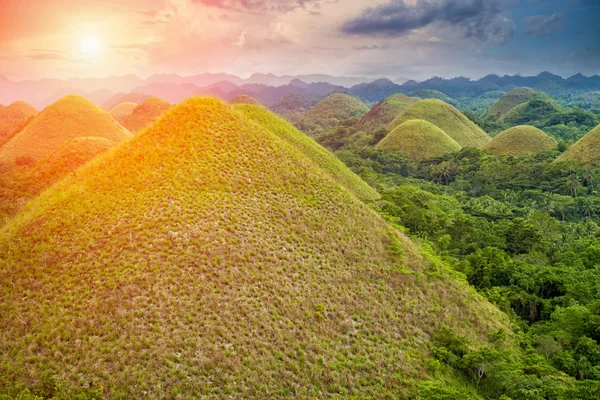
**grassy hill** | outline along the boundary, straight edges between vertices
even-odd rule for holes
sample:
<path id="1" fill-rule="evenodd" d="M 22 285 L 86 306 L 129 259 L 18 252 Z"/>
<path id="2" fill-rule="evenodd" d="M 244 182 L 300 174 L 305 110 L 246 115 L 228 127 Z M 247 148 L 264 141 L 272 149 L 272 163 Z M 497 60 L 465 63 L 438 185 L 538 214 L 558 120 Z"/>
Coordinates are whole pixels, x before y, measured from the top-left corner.
<path id="1" fill-rule="evenodd" d="M 24 128 L 24 127 L 39 111 L 29 104 L 22 101 L 17 101 L 5 107 L 0 108 L 0 147 L 7 142 L 17 133 Z"/>
<path id="2" fill-rule="evenodd" d="M 303 118 L 295 124 L 303 131 L 313 134 L 336 127 L 340 122 L 353 118 L 360 118 L 369 112 L 369 108 L 359 99 L 348 94 L 336 93 L 325 98 L 309 109 Z"/>
<path id="3" fill-rule="evenodd" d="M 129 117 L 125 121 L 124 125 L 131 133 L 136 133 L 147 127 L 168 111 L 173 105 L 165 100 L 155 97 L 151 97 L 137 106 Z"/>
<path id="4" fill-rule="evenodd" d="M 429 362 L 431 336 L 443 326 L 472 341 L 473 348 L 490 342 L 498 329 L 510 329 L 503 315 L 440 265 L 423 257 L 406 237 L 391 227 L 303 153 L 278 136 L 216 99 L 186 99 L 146 130 L 100 156 L 40 195 L 0 231 L 0 393 L 19 387 L 31 387 L 48 396 L 59 392 L 65 399 L 92 389 L 109 398 L 335 398 L 409 398 L 424 379 L 444 376 L 443 369 L 435 373 Z"/>
<path id="5" fill-rule="evenodd" d="M 388 124 L 402 111 L 418 100 L 399 93 L 386 98 L 374 106 L 357 124 L 357 128 L 368 132 L 372 132 L 378 129 L 387 127 Z"/>
<path id="6" fill-rule="evenodd" d="M 555 149 L 557 145 L 556 141 L 548 135 L 539 129 L 531 126 L 521 125 L 506 130 L 492 139 L 492 141 L 483 146 L 481 149 L 488 152 L 499 155 L 510 155 L 515 156 L 523 154 L 530 154 L 545 150 Z"/>
<path id="7" fill-rule="evenodd" d="M 498 119 L 502 117 L 512 109 L 517 106 L 535 99 L 549 99 L 549 96 L 543 93 L 538 90 L 526 87 L 520 87 L 511 90 L 498 99 L 487 111 L 486 116 L 491 118 Z"/>
<path id="8" fill-rule="evenodd" d="M 490 141 L 490 137 L 463 114 L 452 106 L 440 100 L 435 99 L 421 100 L 400 113 L 390 124 L 387 128 L 391 131 L 405 122 L 412 119 L 419 119 L 427 121 L 437 126 L 458 143 L 462 147 L 479 147 Z"/>
<path id="9" fill-rule="evenodd" d="M 574 161 L 582 165 L 600 165 L 600 125 L 598 125 L 558 157 L 557 161 Z"/>
<path id="10" fill-rule="evenodd" d="M 118 105 L 110 109 L 109 114 L 115 118 L 119 123 L 124 124 L 126 120 L 133 112 L 138 105 L 138 104 L 131 102 L 125 102 Z"/>
<path id="11" fill-rule="evenodd" d="M 442 92 L 438 90 L 432 89 L 417 89 L 417 90 L 410 92 L 409 95 L 411 97 L 423 99 L 437 99 L 443 101 L 447 103 L 452 103 L 453 99 Z"/>
<path id="12" fill-rule="evenodd" d="M 124 103 L 133 102 L 131 103 L 141 104 L 153 96 L 143 93 L 131 92 L 133 93 L 117 93 L 107 100 L 103 105 L 106 110 L 110 110 L 120 104 Z"/>
<path id="13" fill-rule="evenodd" d="M 461 146 L 437 126 L 429 122 L 422 120 L 408 120 L 394 129 L 379 142 L 376 147 L 381 150 L 393 153 L 399 153 L 414 161 L 420 161 L 459 151 Z"/>
<path id="14" fill-rule="evenodd" d="M 262 104 L 251 96 L 247 95 L 238 95 L 229 101 L 229 104 L 249 104 L 258 106 L 262 106 Z"/>
<path id="15" fill-rule="evenodd" d="M 314 166 L 329 172 L 333 178 L 344 186 L 358 197 L 365 200 L 373 200 L 379 197 L 378 193 L 351 171 L 336 157 L 330 152 L 318 144 L 313 140 L 298 130 L 288 122 L 278 117 L 264 108 L 251 105 L 245 105 L 242 104 L 234 106 L 234 110 L 240 112 L 247 118 L 257 123 L 278 137 L 296 148 L 317 165 Z"/>
<path id="16" fill-rule="evenodd" d="M 115 142 L 119 142 L 130 136 L 130 133 L 102 109 L 81 96 L 69 95 L 47 107 L 39 114 L 21 131 L 16 135 L 0 149 L 0 165 L 9 166 L 16 164 L 32 164 L 36 161 L 46 158 L 62 145 L 71 139 L 90 136 L 104 138 Z"/>
<path id="17" fill-rule="evenodd" d="M 309 108 L 315 104 L 315 100 L 305 94 L 294 92 L 289 92 L 282 96 L 274 105 L 270 107 L 271 110 L 289 121 L 293 122 L 303 117 Z"/>
<path id="18" fill-rule="evenodd" d="M 551 98 L 545 99 L 541 99 L 537 98 L 514 107 L 498 119 L 499 122 L 512 125 L 524 124 L 546 116 L 559 113 L 560 109 L 558 105 L 553 102 Z"/>

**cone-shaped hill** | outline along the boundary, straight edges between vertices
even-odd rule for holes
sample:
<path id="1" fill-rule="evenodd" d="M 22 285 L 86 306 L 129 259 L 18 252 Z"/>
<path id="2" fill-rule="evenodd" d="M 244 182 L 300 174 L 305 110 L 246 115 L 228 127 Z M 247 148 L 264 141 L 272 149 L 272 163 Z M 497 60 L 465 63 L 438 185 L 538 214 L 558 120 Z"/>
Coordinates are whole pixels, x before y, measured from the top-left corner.
<path id="1" fill-rule="evenodd" d="M 98 137 L 107 139 L 115 142 L 119 142 L 130 136 L 130 133 L 105 111 L 90 101 L 78 95 L 69 95 L 47 107 L 39 114 L 22 130 L 0 149 L 0 165 L 9 166 L 21 162 L 34 162 L 47 157 L 69 140 L 78 137 Z"/>
<path id="2" fill-rule="evenodd" d="M 391 131 L 405 122 L 412 119 L 421 119 L 429 122 L 437 126 L 458 143 L 462 147 L 480 147 L 488 142 L 492 139 L 481 129 L 454 107 L 440 100 L 434 99 L 426 99 L 418 102 L 401 112 L 390 124 L 387 128 Z"/>
<path id="3" fill-rule="evenodd" d="M 126 103 L 133 102 L 131 103 L 141 104 L 145 101 L 152 96 L 144 93 L 131 92 L 133 93 L 117 93 L 110 98 L 104 103 L 103 102 L 103 107 L 107 110 L 111 109 L 122 103 Z"/>
<path id="4" fill-rule="evenodd" d="M 600 125 L 598 125 L 575 143 L 560 156 L 556 161 L 573 161 L 585 166 L 600 165 Z"/>
<path id="5" fill-rule="evenodd" d="M 287 121 L 275 115 L 262 107 L 252 105 L 241 104 L 234 106 L 234 110 L 240 112 L 247 118 L 259 124 L 264 128 L 295 147 L 315 163 L 315 167 L 319 167 L 328 172 L 339 182 L 360 198 L 367 200 L 373 200 L 379 198 L 377 192 L 368 185 L 360 178 L 355 174 L 342 162 L 330 152 L 303 133 L 299 131 Z"/>
<path id="6" fill-rule="evenodd" d="M 486 116 L 497 119 L 501 118 L 513 108 L 521 104 L 526 103 L 534 99 L 549 99 L 549 96 L 544 93 L 532 88 L 524 87 L 520 87 L 511 90 L 506 93 L 491 106 L 487 111 Z"/>
<path id="7" fill-rule="evenodd" d="M 525 154 L 532 154 L 544 150 L 556 149 L 557 145 L 556 141 L 544 132 L 537 128 L 525 125 L 520 125 L 504 131 L 494 138 L 480 149 L 498 155 L 508 155 L 515 156 Z"/>
<path id="8" fill-rule="evenodd" d="M 109 114 L 116 120 L 123 125 L 127 119 L 134 111 L 138 104 L 131 102 L 125 102 L 118 105 L 109 110 Z"/>
<path id="9" fill-rule="evenodd" d="M 7 142 L 17 133 L 24 128 L 24 127 L 39 111 L 29 104 L 22 101 L 17 101 L 5 107 L 0 108 L 0 146 Z"/>
<path id="10" fill-rule="evenodd" d="M 259 101 L 252 97 L 248 95 L 237 95 L 237 96 L 230 100 L 229 103 L 233 105 L 238 104 L 247 104 L 259 106 L 263 106 L 262 105 Z"/>
<path id="11" fill-rule="evenodd" d="M 89 163 L 36 198 L 0 231 L 0 292 L 3 306 L 0 315 L 0 387 L 35 386 L 50 369 L 69 396 L 82 387 L 102 387 L 104 392 L 122 398 L 223 398 L 237 396 L 246 398 L 327 397 L 406 397 L 421 381 L 432 377 L 425 364 L 430 354 L 430 334 L 445 325 L 479 346 L 501 328 L 510 329 L 499 311 L 438 265 L 430 265 L 406 237 L 389 227 L 382 219 L 296 148 L 219 100 L 194 98 L 182 102 L 146 130 Z"/>
<path id="12" fill-rule="evenodd" d="M 427 121 L 421 120 L 408 120 L 397 127 L 385 136 L 376 146 L 380 150 L 393 153 L 399 153 L 414 161 L 419 161 L 442 156 L 446 154 L 460 151 L 461 146 L 437 126 Z"/>
<path id="13" fill-rule="evenodd" d="M 151 97 L 137 106 L 129 117 L 125 121 L 124 125 L 131 133 L 136 133 L 147 127 L 167 112 L 173 105 L 165 100 L 155 97 Z"/>
<path id="14" fill-rule="evenodd" d="M 353 118 L 360 118 L 369 112 L 369 108 L 359 99 L 350 95 L 341 93 L 335 93 L 323 99 L 308 110 L 304 117 L 296 123 L 302 130 L 310 133 L 317 132 L 333 128 L 343 121 Z"/>
<path id="15" fill-rule="evenodd" d="M 357 124 L 357 128 L 368 132 L 372 132 L 380 128 L 386 128 L 390 122 L 392 122 L 400 113 L 402 111 L 417 101 L 417 99 L 409 97 L 403 94 L 399 93 L 386 98 L 374 106 Z"/>

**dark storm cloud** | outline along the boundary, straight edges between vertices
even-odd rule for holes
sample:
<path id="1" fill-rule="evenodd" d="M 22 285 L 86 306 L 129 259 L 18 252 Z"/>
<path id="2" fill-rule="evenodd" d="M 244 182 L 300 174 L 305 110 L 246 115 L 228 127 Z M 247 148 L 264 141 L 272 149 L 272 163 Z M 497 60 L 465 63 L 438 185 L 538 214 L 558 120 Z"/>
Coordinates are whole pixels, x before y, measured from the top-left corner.
<path id="1" fill-rule="evenodd" d="M 194 3 L 219 8 L 230 10 L 268 11 L 285 13 L 300 8 L 305 8 L 309 9 L 313 12 L 316 12 L 320 7 L 319 0 L 193 0 Z"/>
<path id="2" fill-rule="evenodd" d="M 539 36 L 547 36 L 556 31 L 561 29 L 564 25 L 564 20 L 563 13 L 556 13 L 548 17 L 546 16 L 534 16 L 528 17 L 526 21 L 530 26 L 525 32 L 532 34 Z"/>
<path id="3" fill-rule="evenodd" d="M 422 0 L 413 5 L 407 4 L 406 0 L 391 0 L 389 3 L 366 9 L 359 17 L 347 21 L 341 28 L 343 32 L 350 34 L 402 36 L 413 30 L 435 24 L 449 26 L 456 28 L 466 37 L 475 39 L 484 42 L 506 43 L 512 36 L 514 31 L 514 22 L 501 15 L 505 2 L 498 0 Z"/>

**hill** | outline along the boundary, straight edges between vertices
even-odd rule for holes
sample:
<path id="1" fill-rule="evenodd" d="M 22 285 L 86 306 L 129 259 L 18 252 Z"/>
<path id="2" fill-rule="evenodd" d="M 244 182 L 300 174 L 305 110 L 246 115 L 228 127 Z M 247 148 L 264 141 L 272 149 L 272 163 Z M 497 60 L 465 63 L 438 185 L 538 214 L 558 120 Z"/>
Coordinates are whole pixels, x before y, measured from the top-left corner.
<path id="1" fill-rule="evenodd" d="M 438 90 L 432 89 L 417 89 L 409 93 L 409 96 L 424 99 L 437 99 L 445 102 L 449 104 L 453 103 L 453 99 L 445 94 Z"/>
<path id="2" fill-rule="evenodd" d="M 576 106 L 586 110 L 591 110 L 593 109 L 600 110 L 600 91 L 593 91 L 586 93 L 582 94 L 573 99 L 569 104 L 572 106 Z"/>
<path id="3" fill-rule="evenodd" d="M 412 119 L 421 119 L 429 122 L 437 126 L 452 138 L 462 147 L 479 147 L 490 141 L 490 137 L 463 114 L 452 106 L 440 100 L 434 99 L 426 99 L 418 102 L 401 112 L 390 124 L 387 128 L 391 131 L 405 122 Z"/>
<path id="4" fill-rule="evenodd" d="M 295 92 L 289 92 L 282 96 L 274 105 L 270 107 L 271 110 L 289 121 L 293 122 L 302 118 L 310 107 L 314 105 L 316 101 L 311 97 L 301 93 Z"/>
<path id="5" fill-rule="evenodd" d="M 517 125 L 526 124 L 531 121 L 535 121 L 546 116 L 559 113 L 561 108 L 550 99 L 545 99 L 537 98 L 514 107 L 498 119 L 499 122 L 512 125 Z"/>
<path id="6" fill-rule="evenodd" d="M 494 333 L 511 328 L 498 310 L 439 265 L 427 260 L 406 237 L 392 228 L 297 149 L 216 99 L 194 99 L 179 104 L 150 128 L 98 158 L 48 190 L 30 204 L 0 232 L 0 289 L 3 311 L 0 315 L 0 392 L 16 387 L 45 387 L 64 398 L 74 398 L 78 392 L 96 390 L 110 398 L 221 398 L 241 396 L 245 398 L 334 397 L 409 398 L 423 380 L 434 378 L 429 364 L 431 336 L 444 326 L 478 345 L 491 342 Z"/>
<path id="7" fill-rule="evenodd" d="M 585 166 L 596 165 L 600 165 L 600 125 L 597 126 L 580 139 L 562 154 L 558 158 L 556 161 L 573 161 Z"/>
<path id="8" fill-rule="evenodd" d="M 367 132 L 373 132 L 378 129 L 387 127 L 388 124 L 402 111 L 418 100 L 399 93 L 386 98 L 377 104 L 363 117 L 359 120 L 356 126 L 358 130 L 363 130 Z"/>
<path id="9" fill-rule="evenodd" d="M 130 133 L 101 108 L 79 95 L 69 95 L 47 107 L 39 114 L 21 131 L 16 135 L 0 149 L 0 165 L 11 166 L 15 164 L 30 164 L 47 157 L 55 151 L 63 144 L 71 139 L 90 136 L 104 138 L 115 142 L 119 142 L 130 136 Z"/>
<path id="10" fill-rule="evenodd" d="M 115 118 L 119 123 L 124 124 L 126 120 L 133 112 L 138 105 L 138 104 L 131 102 L 125 102 L 118 105 L 110 109 L 109 114 Z"/>
<path id="11" fill-rule="evenodd" d="M 330 129 L 336 126 L 341 122 L 353 118 L 362 118 L 370 109 L 359 99 L 347 94 L 339 93 L 335 93 L 321 100 L 317 104 L 310 108 L 303 118 L 297 122 L 297 126 L 302 130 L 313 134 L 319 132 Z"/>
<path id="12" fill-rule="evenodd" d="M 0 108 L 0 146 L 7 142 L 29 122 L 31 118 L 38 114 L 39 111 L 29 104 L 22 101 L 17 101 L 5 107 Z"/>
<path id="13" fill-rule="evenodd" d="M 103 106 L 107 111 L 115 107 L 120 104 L 125 103 L 132 103 L 141 104 L 151 97 L 151 95 L 143 93 L 138 93 L 135 92 L 131 93 L 118 93 L 114 95 L 104 103 L 103 102 Z"/>
<path id="14" fill-rule="evenodd" d="M 523 154 L 530 154 L 545 150 L 555 149 L 557 145 L 556 141 L 548 135 L 539 129 L 531 126 L 520 125 L 506 130 L 495 137 L 480 149 L 498 155 L 510 155 L 515 156 Z"/>
<path id="15" fill-rule="evenodd" d="M 248 95 L 239 95 L 228 101 L 228 103 L 233 105 L 238 104 L 249 104 L 258 106 L 262 106 L 262 105 L 259 101 Z"/>
<path id="16" fill-rule="evenodd" d="M 460 151 L 461 146 L 443 131 L 438 127 L 427 121 L 411 119 L 405 122 L 394 129 L 377 144 L 375 148 L 388 152 L 395 153 L 399 153 L 414 161 L 419 161 L 442 156 L 446 154 Z"/>
<path id="17" fill-rule="evenodd" d="M 317 167 L 329 172 L 334 179 L 339 182 L 358 197 L 365 200 L 374 200 L 379 197 L 377 192 L 351 171 L 336 157 L 330 152 L 318 144 L 313 140 L 298 130 L 288 122 L 282 119 L 265 109 L 259 106 L 243 104 L 239 104 L 234 107 L 235 110 L 241 113 L 247 118 L 261 125 L 262 127 L 293 146 L 315 163 Z"/>
<path id="18" fill-rule="evenodd" d="M 125 121 L 124 125 L 130 132 L 135 133 L 141 131 L 167 112 L 173 105 L 165 100 L 155 97 L 151 97 L 137 106 L 129 117 Z"/>
<path id="19" fill-rule="evenodd" d="M 549 96 L 543 93 L 538 90 L 526 87 L 520 87 L 511 90 L 498 99 L 487 111 L 486 116 L 495 119 L 499 119 L 515 107 L 521 104 L 526 103 L 534 99 L 549 99 Z"/>

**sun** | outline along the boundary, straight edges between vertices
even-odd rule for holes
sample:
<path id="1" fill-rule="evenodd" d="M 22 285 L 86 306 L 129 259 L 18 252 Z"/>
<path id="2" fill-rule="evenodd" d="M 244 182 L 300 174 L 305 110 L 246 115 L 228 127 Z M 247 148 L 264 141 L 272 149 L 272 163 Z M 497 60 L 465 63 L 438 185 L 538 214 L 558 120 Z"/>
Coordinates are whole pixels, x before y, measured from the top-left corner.
<path id="1" fill-rule="evenodd" d="M 80 44 L 82 53 L 87 56 L 97 56 L 100 51 L 102 47 L 102 43 L 100 39 L 95 36 L 88 35 L 81 37 Z"/>

